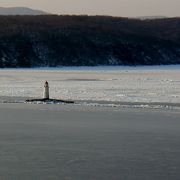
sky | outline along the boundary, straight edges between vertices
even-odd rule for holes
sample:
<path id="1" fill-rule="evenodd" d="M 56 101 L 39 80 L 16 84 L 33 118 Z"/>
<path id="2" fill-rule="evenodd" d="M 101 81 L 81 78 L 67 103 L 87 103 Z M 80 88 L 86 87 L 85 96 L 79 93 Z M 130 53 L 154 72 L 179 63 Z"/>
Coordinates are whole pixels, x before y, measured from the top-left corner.
<path id="1" fill-rule="evenodd" d="M 104 15 L 121 16 L 126 17 L 149 16 L 159 15 L 168 16 L 180 16 L 180 0 L 0 0 L 0 6 L 3 7 L 30 7 L 30 8 L 43 10 L 51 13 L 60 14 L 78 14 L 99 15 Z"/>

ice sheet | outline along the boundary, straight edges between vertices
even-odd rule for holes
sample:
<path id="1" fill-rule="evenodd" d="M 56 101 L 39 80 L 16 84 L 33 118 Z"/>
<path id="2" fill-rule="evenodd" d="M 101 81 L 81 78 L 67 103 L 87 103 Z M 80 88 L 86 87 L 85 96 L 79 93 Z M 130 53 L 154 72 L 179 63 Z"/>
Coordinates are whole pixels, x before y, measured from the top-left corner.
<path id="1" fill-rule="evenodd" d="M 44 81 L 48 80 L 50 87 L 50 94 L 51 98 L 69 99 L 76 100 L 116 101 L 131 102 L 159 102 L 180 103 L 180 68 L 179 64 L 174 66 L 153 66 L 125 67 L 121 66 L 109 67 L 76 67 L 46 68 L 24 69 L 0 69 L 0 96 L 10 96 L 33 97 L 42 97 L 43 87 Z"/>

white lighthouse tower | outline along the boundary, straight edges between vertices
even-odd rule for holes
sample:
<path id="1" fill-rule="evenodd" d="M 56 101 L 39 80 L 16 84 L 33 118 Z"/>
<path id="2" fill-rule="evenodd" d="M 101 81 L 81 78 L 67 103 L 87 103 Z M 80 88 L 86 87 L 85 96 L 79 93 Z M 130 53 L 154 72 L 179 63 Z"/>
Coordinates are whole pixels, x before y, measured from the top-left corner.
<path id="1" fill-rule="evenodd" d="M 46 81 L 44 85 L 43 98 L 44 99 L 49 99 L 49 85 L 47 81 Z"/>

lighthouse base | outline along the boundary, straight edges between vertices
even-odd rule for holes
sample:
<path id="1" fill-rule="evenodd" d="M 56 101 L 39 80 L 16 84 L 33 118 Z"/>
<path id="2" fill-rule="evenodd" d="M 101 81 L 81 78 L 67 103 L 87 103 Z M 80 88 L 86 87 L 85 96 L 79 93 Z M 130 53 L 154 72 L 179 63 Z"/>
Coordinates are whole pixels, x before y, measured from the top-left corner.
<path id="1" fill-rule="evenodd" d="M 26 103 L 31 102 L 35 102 L 50 103 L 56 104 L 63 103 L 68 104 L 72 104 L 75 102 L 73 101 L 64 100 L 56 99 L 43 98 L 41 99 L 28 99 L 24 102 L 28 102 Z"/>

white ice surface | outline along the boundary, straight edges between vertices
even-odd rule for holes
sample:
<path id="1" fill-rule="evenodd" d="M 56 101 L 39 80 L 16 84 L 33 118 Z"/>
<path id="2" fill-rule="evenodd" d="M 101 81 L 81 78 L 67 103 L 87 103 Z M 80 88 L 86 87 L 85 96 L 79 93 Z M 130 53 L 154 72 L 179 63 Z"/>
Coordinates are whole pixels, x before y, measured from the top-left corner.
<path id="1" fill-rule="evenodd" d="M 48 81 L 50 85 L 50 94 L 51 98 L 69 99 L 76 100 L 99 100 L 112 101 L 135 102 L 159 102 L 180 103 L 180 68 L 179 64 L 174 66 L 168 66 L 126 67 L 121 66 L 111 67 L 76 67 L 54 68 L 19 69 L 0 69 L 0 96 L 11 96 L 34 97 L 42 97 L 43 87 L 44 81 Z"/>

